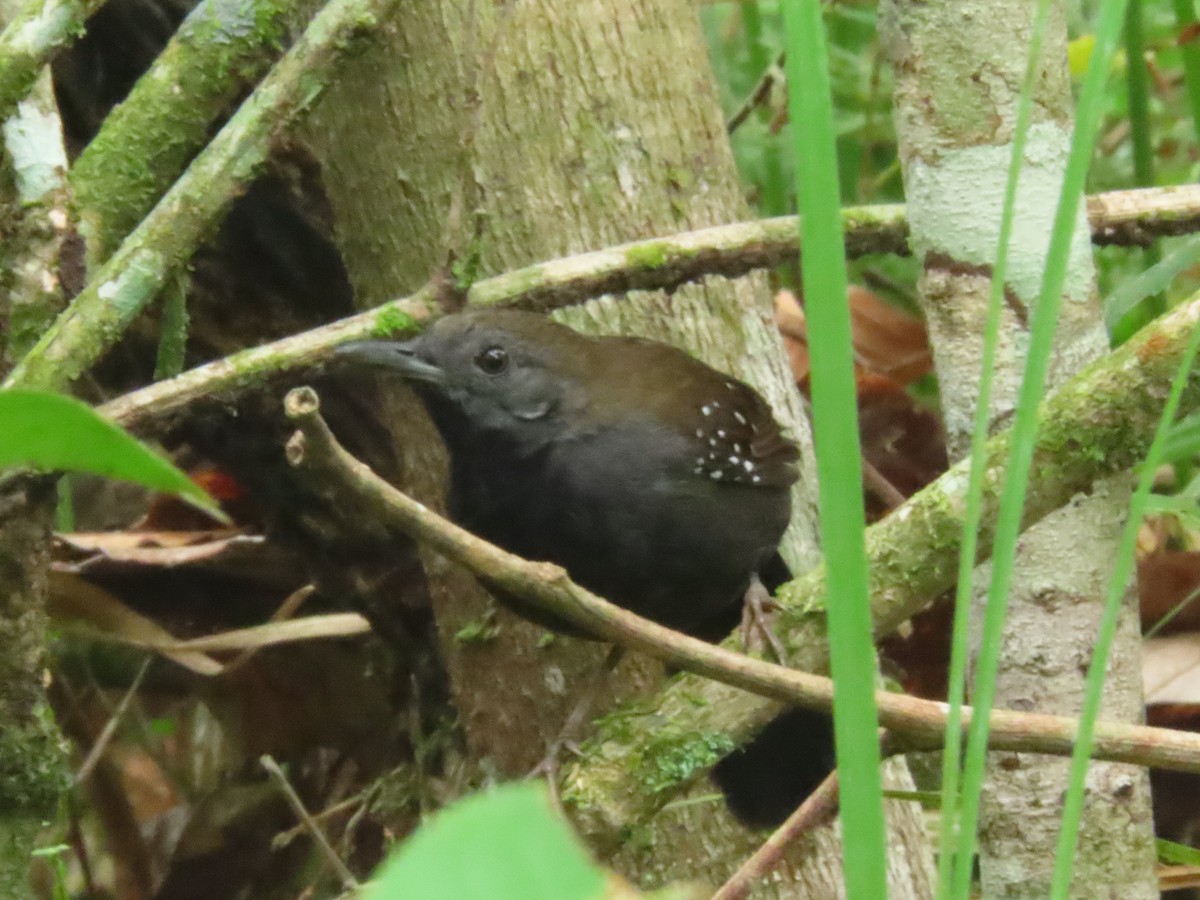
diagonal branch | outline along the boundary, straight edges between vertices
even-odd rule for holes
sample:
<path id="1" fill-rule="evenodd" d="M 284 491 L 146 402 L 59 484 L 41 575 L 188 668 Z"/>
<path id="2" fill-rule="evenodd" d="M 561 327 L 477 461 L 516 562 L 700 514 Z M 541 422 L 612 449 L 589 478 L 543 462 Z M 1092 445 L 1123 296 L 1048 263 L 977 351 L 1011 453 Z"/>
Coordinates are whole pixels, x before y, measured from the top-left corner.
<path id="1" fill-rule="evenodd" d="M 29 0 L 15 15 L 0 34 L 0 122 L 7 120 L 33 87 L 40 72 L 58 50 L 82 33 L 86 19 L 103 4 L 103 0 Z"/>
<path id="2" fill-rule="evenodd" d="M 310 388 L 299 388 L 288 393 L 284 409 L 299 429 L 287 443 L 287 456 L 320 494 L 342 505 L 348 504 L 389 524 L 556 617 L 563 617 L 596 636 L 650 654 L 670 665 L 773 700 L 829 711 L 834 698 L 831 680 L 766 662 L 678 633 L 609 603 L 572 582 L 564 570 L 553 564 L 524 561 L 449 522 L 384 481 L 340 446 L 319 414 L 319 399 Z M 1200 734 L 1110 722 L 1096 725 L 1095 758 L 1200 773 Z M 1070 756 L 1078 724 L 1073 718 L 998 710 L 991 715 L 991 748 Z M 876 696 L 881 721 L 906 749 L 933 749 L 941 744 L 946 720 L 946 704 L 880 691 Z M 964 728 L 970 724 L 971 710 L 964 709 Z M 661 731 L 662 715 L 655 715 Z"/>
<path id="3" fill-rule="evenodd" d="M 386 19 L 398 0 L 332 0 L 314 19 L 307 30 L 187 170 L 8 377 L 5 386 L 62 390 L 93 365 L 117 340 L 141 310 L 156 297 L 169 273 L 188 260 L 205 234 L 214 227 L 238 190 L 247 184 L 265 160 L 273 137 L 317 100 L 337 63 L 361 45 L 358 39 L 371 34 L 379 21 Z"/>
<path id="4" fill-rule="evenodd" d="M 536 264 L 476 282 L 465 292 L 467 305 L 500 305 L 547 310 L 582 302 L 603 295 L 638 290 L 671 290 L 712 275 L 731 278 L 794 261 L 799 253 L 796 217 L 782 217 L 714 227 L 636 242 Z M 406 336 L 415 334 L 441 314 L 447 298 L 431 283 L 412 295 L 318 328 L 238 353 L 118 398 L 102 407 L 106 415 L 129 429 L 144 430 L 160 428 L 198 399 L 222 399 L 261 385 L 270 377 L 320 362 L 331 348 L 344 341 L 374 336 Z M 1136 236 L 1200 229 L 1200 184 L 1181 187 L 1114 192 L 1088 199 L 1095 241 L 1122 234 Z M 870 253 L 907 253 L 907 227 L 902 206 L 874 206 L 843 209 L 848 256 L 855 257 Z"/>
<path id="5" fill-rule="evenodd" d="M 228 108 L 275 63 L 288 36 L 301 31 L 316 5 L 310 0 L 280 4 L 267 0 L 252 0 L 233 9 L 223 4 L 223 0 L 204 0 L 192 9 L 150 67 L 121 102 L 110 113 L 71 167 L 70 180 L 74 189 L 90 266 L 101 264 L 156 203 L 206 143 L 214 124 Z"/>

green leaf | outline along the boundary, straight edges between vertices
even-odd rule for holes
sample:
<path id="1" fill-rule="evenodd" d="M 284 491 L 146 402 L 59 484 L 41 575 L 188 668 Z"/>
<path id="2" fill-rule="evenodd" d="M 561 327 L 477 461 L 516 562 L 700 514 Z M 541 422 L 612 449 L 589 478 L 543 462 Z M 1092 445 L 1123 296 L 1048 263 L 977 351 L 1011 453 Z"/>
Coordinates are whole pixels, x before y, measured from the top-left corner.
<path id="1" fill-rule="evenodd" d="M 1177 843 L 1164 839 L 1156 839 L 1156 849 L 1158 857 L 1162 862 L 1179 865 L 1200 866 L 1200 850 L 1189 846 Z"/>
<path id="2" fill-rule="evenodd" d="M 509 784 L 467 798 L 436 814 L 383 864 L 375 880 L 366 888 L 365 900 L 395 900 L 420 897 L 424 900 L 593 900 L 604 896 L 608 877 L 592 863 L 553 808 L 543 786 L 530 784 Z"/>
<path id="3" fill-rule="evenodd" d="M 19 389 L 0 390 L 0 469 L 12 466 L 30 466 L 45 470 L 81 471 L 137 483 L 156 490 L 175 494 L 223 522 L 228 520 L 211 497 L 185 474 L 160 455 L 105 419 L 84 403 L 62 394 Z"/>
<path id="4" fill-rule="evenodd" d="M 1175 278 L 1192 265 L 1200 255 L 1200 238 L 1191 238 L 1162 260 L 1135 277 L 1127 279 L 1105 299 L 1104 306 L 1106 325 L 1111 333 L 1115 331 L 1123 320 L 1146 298 L 1164 292 Z"/>
<path id="5" fill-rule="evenodd" d="M 1200 412 L 1194 412 L 1174 423 L 1168 436 L 1167 441 L 1163 454 L 1164 459 L 1169 462 L 1187 461 L 1200 454 Z"/>

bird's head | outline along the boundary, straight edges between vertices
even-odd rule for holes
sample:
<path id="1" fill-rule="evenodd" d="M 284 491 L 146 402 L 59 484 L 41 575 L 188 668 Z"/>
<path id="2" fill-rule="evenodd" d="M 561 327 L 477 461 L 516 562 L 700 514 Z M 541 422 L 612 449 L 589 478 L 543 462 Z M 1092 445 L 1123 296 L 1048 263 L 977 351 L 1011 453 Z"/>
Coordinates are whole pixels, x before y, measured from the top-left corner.
<path id="1" fill-rule="evenodd" d="M 347 343 L 335 350 L 336 359 L 389 372 L 411 381 L 436 411 L 455 415 L 476 431 L 537 432 L 536 423 L 550 423 L 575 401 L 578 385 L 569 374 L 572 343 L 581 336 L 536 314 L 513 311 L 488 310 L 444 316 L 419 337 L 408 341 L 371 340 Z"/>

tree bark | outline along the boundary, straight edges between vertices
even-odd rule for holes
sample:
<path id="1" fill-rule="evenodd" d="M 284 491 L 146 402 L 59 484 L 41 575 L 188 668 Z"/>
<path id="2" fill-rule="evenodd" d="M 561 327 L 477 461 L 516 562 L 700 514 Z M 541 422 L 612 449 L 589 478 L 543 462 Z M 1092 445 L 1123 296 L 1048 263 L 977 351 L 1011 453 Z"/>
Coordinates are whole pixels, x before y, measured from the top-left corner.
<path id="1" fill-rule="evenodd" d="M 507 5 L 475 4 L 419 4 L 406 8 L 390 36 L 387 52 L 357 61 L 313 117 L 309 136 L 323 162 L 342 249 L 361 304 L 370 305 L 419 286 L 442 261 L 457 260 L 456 273 L 487 275 L 546 259 L 649 236 L 737 220 L 746 215 L 694 12 L 682 0 L 627 0 L 600 4 L 547 0 Z M 595 646 L 558 637 L 545 647 L 542 631 L 499 610 L 492 614 L 500 630 L 488 641 L 465 646 L 453 637 L 490 607 L 468 581 L 431 562 L 436 578 L 435 609 L 455 697 L 473 754 L 511 778 L 535 763 L 567 714 L 572 686 L 589 676 L 602 652 Z M 613 301 L 596 301 L 565 316 L 574 327 L 643 334 L 672 341 L 760 388 L 803 447 L 805 471 L 784 552 L 799 572 L 816 561 L 812 471 L 806 424 L 773 329 L 765 281 L 759 277 Z M 732 822 L 719 804 L 707 803 L 667 812 L 612 862 L 643 885 L 693 878 L 718 883 L 759 840 Z M 833 896 L 840 881 L 840 865 L 829 829 L 792 854 L 792 866 L 763 896 Z M 392 422 L 405 429 L 415 490 L 426 498 L 437 491 L 428 430 L 414 437 L 415 406 L 410 399 L 392 406 Z M 608 701 L 644 690 L 662 678 L 656 667 L 637 660 L 612 680 Z M 896 896 L 924 896 L 925 856 L 897 854 Z M 898 810 L 907 834 L 918 833 L 911 803 Z"/>
<path id="2" fill-rule="evenodd" d="M 881 7 L 881 21 L 896 72 L 896 118 L 914 249 L 923 264 L 920 292 L 933 344 L 952 458 L 967 452 L 978 391 L 983 334 L 1016 111 L 1035 9 L 1030 3 L 887 0 Z M 1129 477 L 1118 475 L 1050 516 L 1024 534 L 1013 578 L 996 703 L 1001 707 L 1077 715 L 1109 571 L 1129 497 Z M 1029 314 L 1040 288 L 1048 237 L 1071 135 L 1072 100 L 1066 62 L 1066 32 L 1061 3 L 1052 11 L 1034 90 L 1034 112 L 1021 172 L 998 357 L 993 370 L 992 423 L 1003 423 L 1014 411 L 1028 337 Z M 1045 896 L 1048 892 L 1069 761 L 1021 754 L 995 754 L 981 812 L 980 859 L 983 893 L 990 898 Z M 1113 898 L 1157 896 L 1147 775 L 1135 767 L 1095 763 L 1088 777 L 1088 803 L 1073 893 L 1091 897 L 1101 884 Z M 1107 344 L 1098 310 L 1084 212 L 1081 205 L 1050 379 L 1051 389 L 1104 351 Z M 1135 722 L 1142 716 L 1137 605 L 1130 591 L 1110 667 L 1104 715 Z M 975 613 L 980 614 L 990 568 L 981 568 Z"/>
<path id="3" fill-rule="evenodd" d="M 50 710 L 44 691 L 47 663 L 45 638 L 48 621 L 45 607 L 50 531 L 54 499 L 53 481 L 46 479 L 10 487 L 0 497 L 0 896 L 27 896 L 31 888 L 28 879 L 33 850 L 47 822 L 56 820 L 60 794 L 68 785 L 67 748 Z"/>
<path id="4" fill-rule="evenodd" d="M 45 608 L 50 532 L 55 500 L 53 479 L 12 480 L 0 489 L 0 896 L 29 896 L 31 857 L 47 823 L 56 820 L 60 796 L 69 781 L 67 748 L 46 699 L 48 615 Z M 0 379 L 16 356 L 28 347 L 37 331 L 43 330 L 62 304 L 57 263 L 67 220 L 61 129 L 48 75 L 44 73 L 17 113 L 5 122 L 0 144 L 0 221 L 5 222 L 5 238 L 0 241 Z M 13 4 L 0 2 L 0 26 L 9 19 Z"/>

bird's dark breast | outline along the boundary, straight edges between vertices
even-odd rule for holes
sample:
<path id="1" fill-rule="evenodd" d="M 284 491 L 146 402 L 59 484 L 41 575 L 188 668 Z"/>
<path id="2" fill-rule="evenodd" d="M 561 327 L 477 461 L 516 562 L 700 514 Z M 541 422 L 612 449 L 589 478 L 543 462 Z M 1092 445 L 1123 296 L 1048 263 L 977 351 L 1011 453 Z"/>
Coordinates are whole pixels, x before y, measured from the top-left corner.
<path id="1" fill-rule="evenodd" d="M 692 473 L 690 443 L 661 426 L 646 425 L 606 429 L 550 442 L 533 451 L 517 449 L 498 436 L 478 436 L 452 448 L 451 516 L 466 528 L 523 557 L 561 564 L 577 583 L 627 609 L 665 625 L 708 638 L 729 630 L 750 578 L 773 556 L 790 514 L 787 489 L 718 482 Z M 518 600 L 502 598 L 518 612 L 556 630 L 577 633 L 575 629 L 528 608 Z"/>
<path id="2" fill-rule="evenodd" d="M 460 525 L 522 557 L 559 564 L 581 585 L 631 611 L 706 640 L 719 640 L 737 624 L 748 583 L 756 573 L 769 591 L 791 576 L 776 549 L 789 518 L 789 490 L 797 478 L 797 450 L 781 431 L 765 401 L 748 386 L 668 346 L 616 337 L 589 338 L 527 313 L 493 310 L 444 317 L 417 341 L 390 347 L 375 341 L 347 350 L 345 358 L 396 371 L 413 382 L 447 445 L 451 457 L 450 514 Z M 790 709 L 749 745 L 721 761 L 713 773 L 739 818 L 754 825 L 778 825 L 829 769 L 833 744 L 829 719 Z M 558 632 L 581 633 L 510 596 L 496 595 L 518 613 Z"/>

